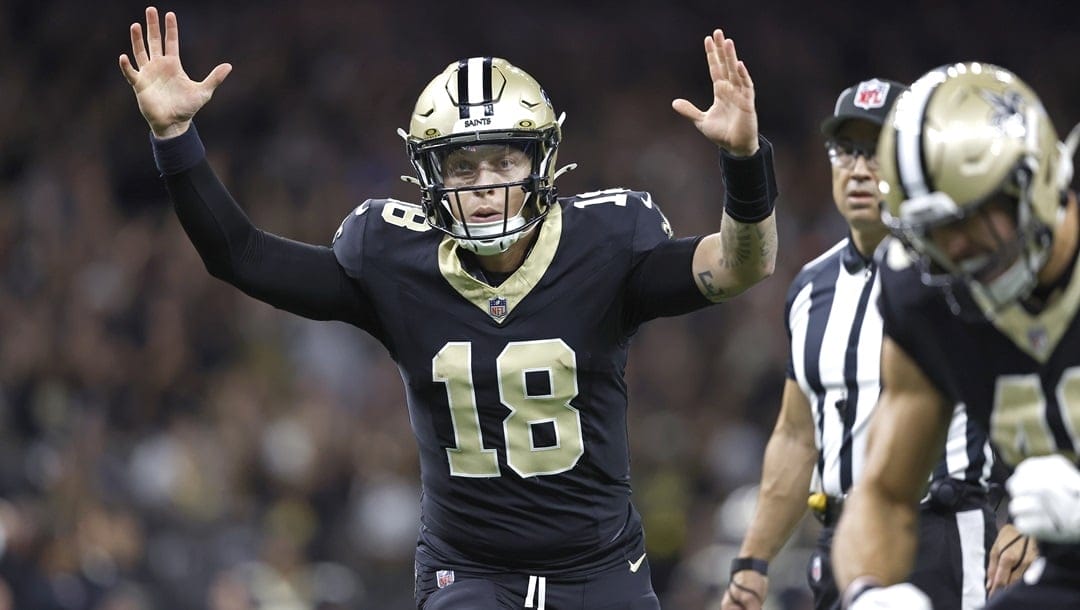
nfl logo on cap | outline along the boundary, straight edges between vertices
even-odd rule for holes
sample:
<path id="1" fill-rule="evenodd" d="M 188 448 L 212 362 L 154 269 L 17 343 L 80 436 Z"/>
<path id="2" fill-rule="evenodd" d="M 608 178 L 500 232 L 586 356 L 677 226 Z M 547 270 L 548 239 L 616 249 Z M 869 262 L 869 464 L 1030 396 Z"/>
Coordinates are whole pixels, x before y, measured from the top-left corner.
<path id="1" fill-rule="evenodd" d="M 444 588 L 454 582 L 455 576 L 453 570 L 437 570 L 436 574 L 437 586 L 440 589 Z"/>
<path id="2" fill-rule="evenodd" d="M 501 320 L 506 317 L 508 310 L 508 299 L 501 297 L 493 297 L 489 299 L 489 315 L 496 320 Z"/>
<path id="3" fill-rule="evenodd" d="M 868 110 L 883 107 L 887 99 L 890 84 L 874 79 L 859 83 L 852 103 L 857 107 Z"/>

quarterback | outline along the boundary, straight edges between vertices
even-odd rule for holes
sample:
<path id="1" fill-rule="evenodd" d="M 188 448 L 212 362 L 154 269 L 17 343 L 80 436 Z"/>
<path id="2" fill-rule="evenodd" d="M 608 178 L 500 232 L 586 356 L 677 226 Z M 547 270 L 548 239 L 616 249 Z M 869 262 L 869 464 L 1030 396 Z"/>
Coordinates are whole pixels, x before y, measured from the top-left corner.
<path id="1" fill-rule="evenodd" d="M 347 215 L 328 247 L 295 242 L 256 229 L 212 171 L 192 119 L 232 69 L 221 63 L 202 81 L 192 81 L 181 68 L 176 15 L 166 13 L 163 37 L 156 8 L 146 9 L 146 33 L 138 22 L 130 26 L 133 57 L 120 56 L 120 66 L 151 129 L 154 155 L 181 223 L 211 274 L 274 306 L 312 319 L 348 321 L 377 337 L 400 369 L 421 464 L 422 514 L 416 553 L 416 605 L 427 610 L 510 608 L 659 608 L 645 552 L 641 519 L 630 500 L 625 369 L 630 336 L 647 320 L 692 311 L 737 295 L 772 273 L 776 254 L 775 189 L 770 144 L 758 135 L 753 83 L 732 42 L 718 29 L 704 41 L 714 100 L 706 111 L 681 98 L 672 107 L 718 147 L 726 187 L 721 231 L 707 236 L 676 239 L 654 199 L 646 192 L 612 188 L 561 198 L 554 187 L 563 121 L 532 76 L 498 57 L 472 57 L 451 63 L 422 90 L 403 136 L 420 203 L 369 198 Z"/>

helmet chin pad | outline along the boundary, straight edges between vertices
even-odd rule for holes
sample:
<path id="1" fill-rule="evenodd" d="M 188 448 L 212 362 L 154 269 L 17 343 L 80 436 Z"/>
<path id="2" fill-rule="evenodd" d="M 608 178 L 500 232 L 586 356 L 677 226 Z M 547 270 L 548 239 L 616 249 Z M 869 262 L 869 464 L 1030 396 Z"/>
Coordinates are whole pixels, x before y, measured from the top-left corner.
<path id="1" fill-rule="evenodd" d="M 1019 299 L 1026 297 L 1037 284 L 1037 275 L 1024 258 L 1018 257 L 1008 269 L 989 282 L 972 282 L 974 287 L 977 301 L 983 300 L 980 304 L 987 313 L 998 310 Z"/>
<path id="2" fill-rule="evenodd" d="M 501 219 L 489 222 L 467 222 L 455 221 L 451 227 L 451 231 L 460 247 L 481 256 L 495 255 L 506 251 L 524 235 L 528 233 L 533 225 L 526 222 L 524 216 L 520 213 L 508 218 L 505 222 Z"/>

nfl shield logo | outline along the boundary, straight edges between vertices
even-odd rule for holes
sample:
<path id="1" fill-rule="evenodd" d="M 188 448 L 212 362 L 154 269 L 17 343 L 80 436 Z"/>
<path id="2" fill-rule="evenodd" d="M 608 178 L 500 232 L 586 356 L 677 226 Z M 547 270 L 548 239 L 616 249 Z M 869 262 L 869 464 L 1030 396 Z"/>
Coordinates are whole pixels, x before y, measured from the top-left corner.
<path id="1" fill-rule="evenodd" d="M 815 583 L 820 581 L 822 577 L 822 565 L 821 556 L 815 555 L 812 560 L 811 565 L 811 578 Z"/>
<path id="2" fill-rule="evenodd" d="M 1036 326 L 1028 329 L 1028 340 L 1033 350 L 1040 354 L 1042 354 L 1046 349 L 1048 343 L 1048 339 L 1046 329 L 1041 326 Z"/>
<path id="3" fill-rule="evenodd" d="M 501 320 L 506 317 L 508 310 L 508 302 L 506 298 L 500 297 L 493 297 L 489 299 L 489 315 L 496 320 Z"/>
<path id="4" fill-rule="evenodd" d="M 858 87 L 855 93 L 853 103 L 857 107 L 869 110 L 883 107 L 886 101 L 890 85 L 876 79 L 861 82 Z"/>
<path id="5" fill-rule="evenodd" d="M 444 588 L 454 582 L 454 570 L 436 570 L 437 587 L 440 589 Z"/>

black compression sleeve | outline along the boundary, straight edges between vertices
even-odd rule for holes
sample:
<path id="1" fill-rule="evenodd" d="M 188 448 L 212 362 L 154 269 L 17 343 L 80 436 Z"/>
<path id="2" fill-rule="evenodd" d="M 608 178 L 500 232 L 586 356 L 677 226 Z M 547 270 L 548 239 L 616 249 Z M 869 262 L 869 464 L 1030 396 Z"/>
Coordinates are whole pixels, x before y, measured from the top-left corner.
<path id="1" fill-rule="evenodd" d="M 192 122 L 184 133 L 175 137 L 159 139 L 151 132 L 150 137 L 156 165 L 163 176 L 176 174 L 191 168 L 206 157 L 205 148 L 198 134 L 195 124 Z"/>
<path id="2" fill-rule="evenodd" d="M 274 306 L 309 318 L 321 320 L 334 319 L 347 321 L 370 330 L 375 319 L 369 303 L 356 283 L 346 275 L 330 248 L 292 241 L 260 230 L 253 225 L 216 176 L 206 160 L 202 159 L 189 168 L 164 177 L 179 220 L 212 275 L 239 288 L 251 296 Z"/>

